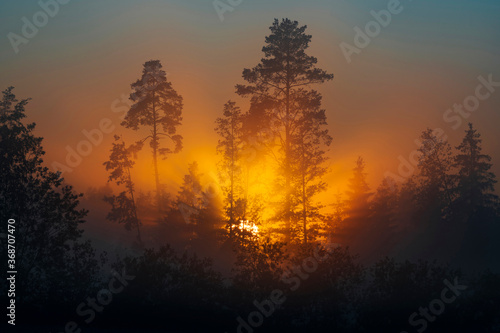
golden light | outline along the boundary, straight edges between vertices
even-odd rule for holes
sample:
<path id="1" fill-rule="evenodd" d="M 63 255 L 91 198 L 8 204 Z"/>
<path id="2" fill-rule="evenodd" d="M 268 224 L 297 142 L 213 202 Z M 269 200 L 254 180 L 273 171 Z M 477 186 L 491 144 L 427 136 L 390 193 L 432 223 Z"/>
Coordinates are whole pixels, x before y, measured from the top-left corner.
<path id="1" fill-rule="evenodd" d="M 258 236 L 259 232 L 259 230 L 258 226 L 254 223 L 248 220 L 240 220 L 240 223 L 238 227 L 240 230 L 241 231 L 245 231 L 249 232 L 254 236 Z"/>

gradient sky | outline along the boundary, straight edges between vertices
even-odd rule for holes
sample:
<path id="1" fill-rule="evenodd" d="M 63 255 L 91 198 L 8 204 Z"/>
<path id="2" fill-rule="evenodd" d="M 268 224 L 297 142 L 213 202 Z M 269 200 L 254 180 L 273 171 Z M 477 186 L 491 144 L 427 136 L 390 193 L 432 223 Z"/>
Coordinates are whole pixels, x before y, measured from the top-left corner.
<path id="1" fill-rule="evenodd" d="M 0 89 L 13 85 L 18 98 L 32 98 L 27 111 L 30 120 L 37 123 L 37 134 L 45 138 L 46 162 L 65 161 L 67 145 L 74 147 L 84 138 L 80 131 L 95 129 L 102 118 L 109 118 L 117 126 L 81 165 L 64 177 L 81 191 L 92 184 L 103 185 L 107 176 L 102 164 L 107 158 L 113 134 L 124 134 L 131 138 L 138 138 L 135 133 L 119 126 L 119 115 L 112 112 L 111 104 L 122 95 L 130 93 L 130 84 L 140 77 L 143 62 L 152 59 L 160 59 L 174 87 L 184 98 L 184 122 L 179 131 L 184 137 L 184 151 L 163 163 L 163 168 L 168 171 L 171 184 L 178 183 L 187 171 L 187 163 L 198 160 L 206 174 L 215 172 L 215 119 L 221 114 L 223 104 L 230 99 L 239 100 L 234 93 L 234 85 L 242 82 L 241 71 L 256 65 L 262 56 L 261 49 L 273 19 L 287 17 L 299 21 L 313 37 L 309 53 L 319 59 L 318 66 L 336 75 L 334 80 L 321 86 L 330 131 L 334 139 L 330 152 L 332 172 L 328 176 L 331 191 L 343 189 L 358 154 L 365 158 L 373 188 L 386 171 L 397 172 L 399 155 L 406 157 L 416 148 L 414 141 L 426 127 L 444 129 L 454 147 L 458 144 L 466 127 L 466 120 L 457 131 L 442 119 L 444 111 L 474 92 L 478 76 L 492 74 L 495 81 L 500 81 L 500 2 L 496 0 L 485 1 L 443 0 L 438 1 L 402 0 L 403 10 L 348 65 L 339 46 L 341 42 L 353 43 L 355 25 L 362 27 L 372 19 L 369 11 L 387 8 L 388 1 L 333 0 L 245 0 L 220 22 L 211 0 L 106 0 L 74 0 L 60 7 L 59 11 L 16 55 L 7 37 L 8 32 L 21 33 L 22 17 L 30 19 L 40 8 L 37 1 L 0 1 Z M 468 118 L 483 136 L 485 152 L 492 155 L 496 174 L 500 176 L 500 145 L 498 137 L 500 118 L 500 88 Z M 138 182 L 146 181 L 153 173 L 150 156 L 146 153 Z"/>

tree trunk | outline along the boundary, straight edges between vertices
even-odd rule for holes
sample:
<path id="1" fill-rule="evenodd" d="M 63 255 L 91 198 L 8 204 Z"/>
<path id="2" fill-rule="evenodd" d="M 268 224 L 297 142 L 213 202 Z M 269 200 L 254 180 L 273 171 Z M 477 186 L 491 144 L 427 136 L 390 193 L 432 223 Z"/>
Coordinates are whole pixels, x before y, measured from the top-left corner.
<path id="1" fill-rule="evenodd" d="M 285 140 L 285 206 L 285 238 L 287 243 L 289 243 L 291 238 L 291 211 L 290 170 L 290 77 L 289 60 L 287 56 L 287 71 L 286 94 L 286 99 Z"/>
<path id="2" fill-rule="evenodd" d="M 137 238 L 138 242 L 142 247 L 142 240 L 141 236 L 140 229 L 139 221 L 137 213 L 137 209 L 135 201 L 133 186 L 130 170 L 130 168 L 127 168 L 128 180 L 129 184 L 128 185 L 129 191 L 131 198 L 133 207 L 134 217 L 136 222 L 137 234 Z"/>
<path id="3" fill-rule="evenodd" d="M 304 244 L 307 244 L 307 217 L 306 196 L 306 186 L 305 175 L 306 171 L 305 166 L 305 160 L 304 147 L 302 150 L 302 191 L 303 211 L 303 228 L 304 238 L 303 240 Z"/>
<path id="4" fill-rule="evenodd" d="M 230 183 L 231 181 L 230 188 L 230 236 L 232 239 L 232 233 L 234 222 L 234 176 L 235 158 L 234 153 L 235 149 L 234 138 L 234 122 L 232 119 L 231 124 L 231 170 Z"/>
<path id="5" fill-rule="evenodd" d="M 157 159 L 158 141 L 157 126 L 156 121 L 155 96 L 154 90 L 153 92 L 153 133 L 152 137 L 153 147 L 153 159 L 155 175 L 156 191 L 156 197 L 158 209 L 159 212 L 161 212 L 160 199 L 160 183 L 159 176 Z"/>

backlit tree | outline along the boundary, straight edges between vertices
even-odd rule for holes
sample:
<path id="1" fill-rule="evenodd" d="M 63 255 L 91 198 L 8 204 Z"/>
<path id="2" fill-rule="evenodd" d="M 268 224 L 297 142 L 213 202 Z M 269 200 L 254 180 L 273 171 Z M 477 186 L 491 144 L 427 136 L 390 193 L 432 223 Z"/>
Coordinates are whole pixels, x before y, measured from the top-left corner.
<path id="1" fill-rule="evenodd" d="M 469 217 L 476 213 L 478 209 L 496 209 L 498 204 L 498 197 L 494 192 L 497 181 L 495 175 L 490 170 L 492 166 L 490 156 L 483 153 L 481 145 L 482 141 L 480 134 L 473 127 L 469 122 L 469 127 L 461 143 L 457 148 L 459 152 L 454 158 L 454 165 L 458 170 L 456 191 L 459 195 L 455 202 L 456 209 L 458 209 Z"/>
<path id="2" fill-rule="evenodd" d="M 103 199 L 113 207 L 107 218 L 112 221 L 124 224 L 125 228 L 130 231 L 134 227 L 137 231 L 137 241 L 140 246 L 142 242 L 140 230 L 141 223 L 137 214 L 137 207 L 135 197 L 135 193 L 134 184 L 132 180 L 131 171 L 135 163 L 131 158 L 141 148 L 135 144 L 127 148 L 125 143 L 120 137 L 115 135 L 115 141 L 112 147 L 109 160 L 103 163 L 107 171 L 110 171 L 108 181 L 115 181 L 117 185 L 124 185 L 126 189 L 117 196 L 107 196 Z"/>
<path id="3" fill-rule="evenodd" d="M 329 74 L 325 71 L 316 67 L 317 58 L 306 54 L 312 36 L 305 33 L 307 26 L 299 26 L 298 22 L 287 19 L 280 21 L 276 18 L 270 28 L 271 34 L 265 38 L 265 45 L 262 49 L 264 56 L 259 64 L 253 68 L 243 70 L 243 78 L 248 84 L 235 86 L 238 95 L 251 97 L 253 103 L 262 103 L 269 112 L 271 126 L 277 137 L 281 156 L 278 162 L 281 168 L 280 175 L 283 183 L 282 190 L 284 203 L 281 214 L 285 222 L 285 234 L 288 241 L 291 235 L 291 220 L 293 212 L 292 184 L 292 170 L 293 138 L 294 132 L 300 125 L 302 110 L 294 106 L 293 99 L 299 89 L 304 89 L 313 84 L 320 84 L 333 79 L 333 74 Z"/>
<path id="4" fill-rule="evenodd" d="M 233 237 L 233 228 L 237 225 L 236 221 L 244 218 L 244 213 L 240 209 L 239 213 L 236 208 L 236 202 L 242 199 L 240 193 L 242 192 L 241 179 L 241 156 L 242 142 L 241 138 L 242 132 L 242 116 L 240 108 L 234 102 L 230 101 L 225 104 L 222 117 L 217 118 L 216 123 L 217 124 L 216 131 L 220 138 L 217 147 L 217 152 L 223 157 L 219 164 L 221 179 L 228 186 L 223 186 L 226 204 L 226 213 L 229 219 L 228 223 L 229 235 Z"/>
<path id="5" fill-rule="evenodd" d="M 152 60 L 146 62 L 143 66 L 142 77 L 132 84 L 133 93 L 131 93 L 130 98 L 134 103 L 126 115 L 122 125 L 127 128 L 138 130 L 142 127 L 146 127 L 150 129 L 150 133 L 139 142 L 143 143 L 148 140 L 152 149 L 155 178 L 157 203 L 160 210 L 160 199 L 161 191 L 158 167 L 158 155 L 166 157 L 168 154 L 177 153 L 182 150 L 182 136 L 177 133 L 177 129 L 181 124 L 182 118 L 183 100 L 173 87 L 171 82 L 167 81 L 166 73 L 162 70 L 162 66 L 159 60 Z M 162 139 L 166 139 L 170 141 L 169 143 L 162 143 Z"/>

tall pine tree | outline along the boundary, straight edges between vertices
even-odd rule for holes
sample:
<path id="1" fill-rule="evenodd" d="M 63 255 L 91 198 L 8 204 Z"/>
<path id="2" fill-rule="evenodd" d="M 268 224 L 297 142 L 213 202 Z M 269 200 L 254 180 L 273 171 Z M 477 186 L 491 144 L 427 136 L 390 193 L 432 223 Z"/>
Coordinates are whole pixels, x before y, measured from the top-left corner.
<path id="1" fill-rule="evenodd" d="M 301 119 L 301 110 L 294 106 L 294 98 L 299 90 L 314 84 L 319 84 L 333 79 L 333 74 L 329 74 L 316 66 L 317 58 L 306 54 L 312 36 L 305 33 L 307 26 L 299 26 L 298 22 L 287 19 L 280 21 L 276 19 L 270 28 L 271 34 L 264 39 L 266 44 L 262 49 L 264 56 L 259 64 L 253 68 L 243 70 L 243 77 L 247 84 L 235 86 L 239 95 L 252 97 L 252 103 L 262 103 L 270 111 L 272 130 L 277 134 L 281 153 L 281 157 L 279 161 L 283 186 L 283 207 L 280 214 L 285 223 L 285 236 L 288 241 L 291 237 L 291 221 L 293 213 L 293 190 L 292 169 L 293 139 L 294 131 L 299 127 Z"/>
<path id="2" fill-rule="evenodd" d="M 175 90 L 167 79 L 166 75 L 159 60 L 153 60 L 146 62 L 143 67 L 142 77 L 132 84 L 133 93 L 131 93 L 130 98 L 134 103 L 126 115 L 122 125 L 133 130 L 139 130 L 140 127 L 148 127 L 151 133 L 141 140 L 140 144 L 148 140 L 152 149 L 158 209 L 161 209 L 160 204 L 161 190 L 158 166 L 158 155 L 166 157 L 167 154 L 176 153 L 182 149 L 182 136 L 177 133 L 177 129 L 181 124 L 182 119 L 183 99 Z M 161 143 L 162 138 L 170 140 L 170 146 L 165 147 L 166 144 Z"/>

